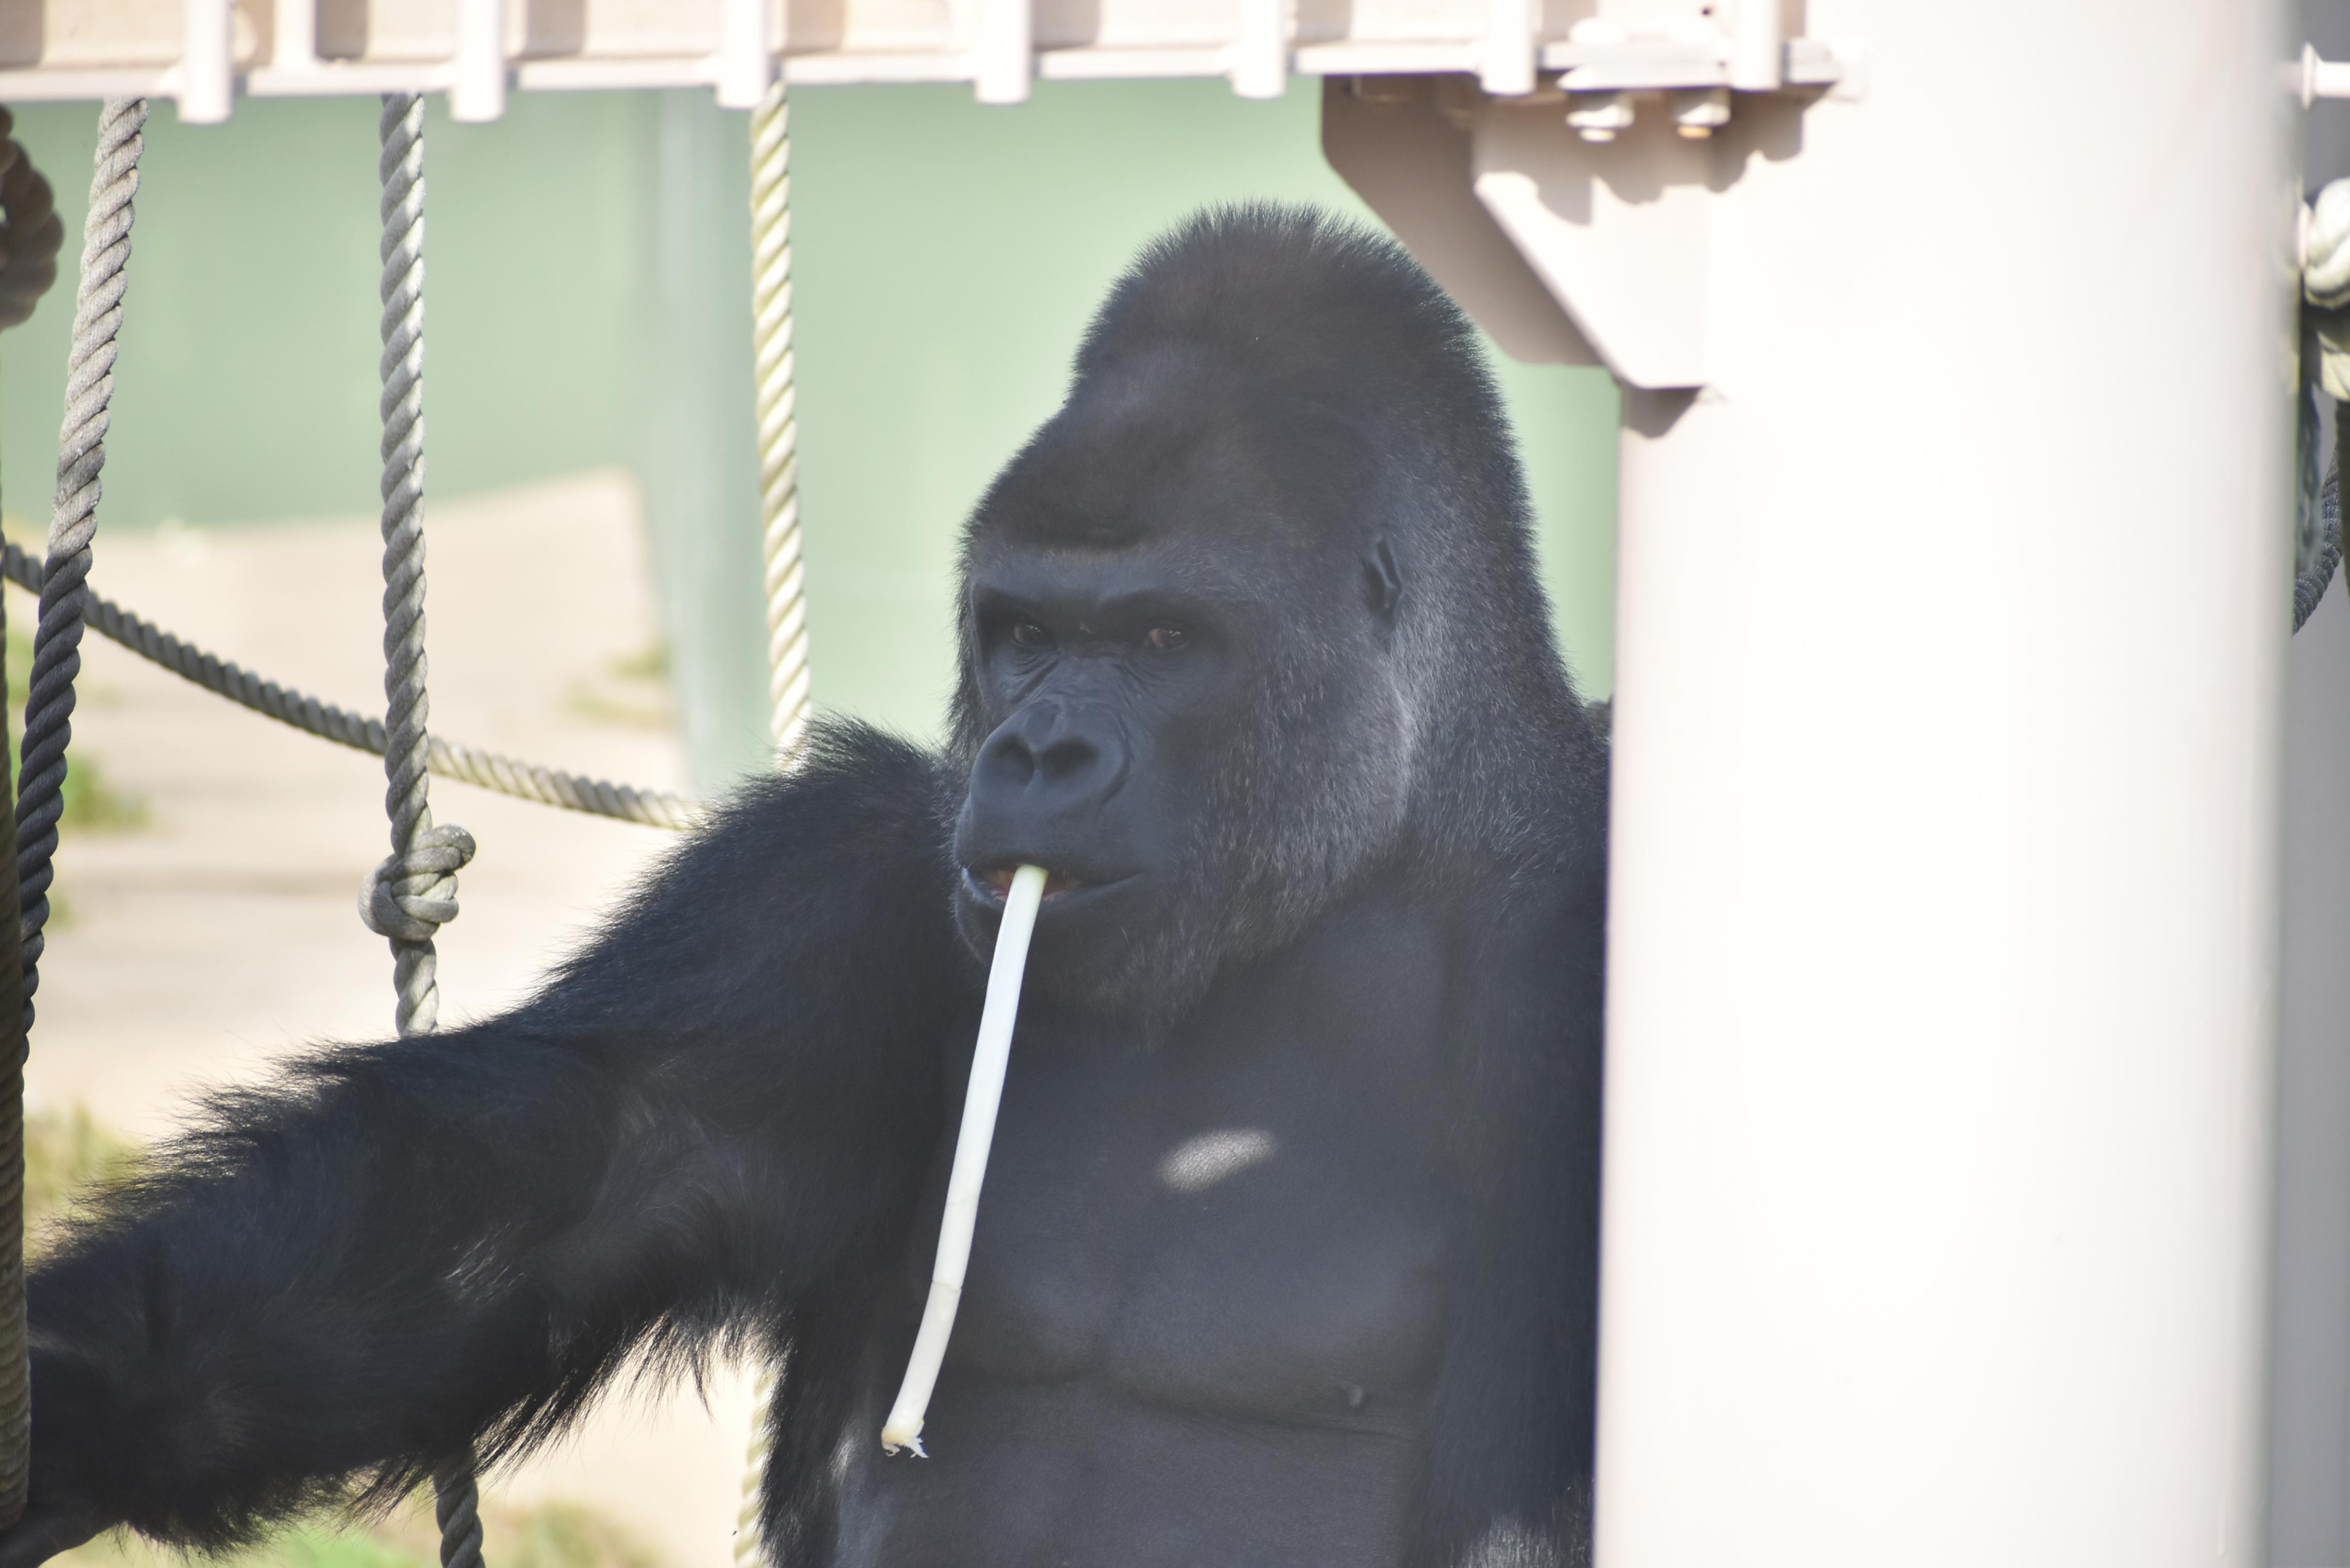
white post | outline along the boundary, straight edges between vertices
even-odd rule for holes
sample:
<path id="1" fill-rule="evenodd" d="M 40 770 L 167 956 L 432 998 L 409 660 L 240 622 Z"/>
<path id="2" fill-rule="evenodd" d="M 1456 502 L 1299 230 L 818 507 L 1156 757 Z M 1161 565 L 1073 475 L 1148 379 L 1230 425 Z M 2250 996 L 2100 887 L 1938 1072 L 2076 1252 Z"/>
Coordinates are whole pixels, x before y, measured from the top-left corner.
<path id="1" fill-rule="evenodd" d="M 234 88 L 234 23 L 231 0 L 182 0 L 182 54 L 176 96 L 178 119 L 188 124 L 214 124 L 225 121 L 231 113 Z"/>
<path id="2" fill-rule="evenodd" d="M 451 119 L 461 122 L 489 122 L 503 117 L 507 93 L 507 67 L 505 56 L 505 12 L 504 0 L 459 0 L 457 14 L 457 46 L 448 97 Z"/>
<path id="3" fill-rule="evenodd" d="M 1035 71 L 1032 0 L 973 0 L 971 10 L 975 35 L 971 49 L 975 98 L 983 104 L 1000 105 L 1024 103 L 1029 96 Z"/>
<path id="4" fill-rule="evenodd" d="M 276 72 L 315 70 L 320 63 L 317 53 L 317 0 L 274 0 L 269 69 Z"/>
<path id="5" fill-rule="evenodd" d="M 776 67 L 768 34 L 769 10 L 767 0 L 722 0 L 721 47 L 713 63 L 715 99 L 722 107 L 750 109 L 759 107 L 775 79 Z"/>
<path id="6" fill-rule="evenodd" d="M 1289 73 L 1289 0 L 1238 0 L 1234 42 L 1231 50 L 1232 64 L 1228 74 L 1236 96 L 1260 99 L 1278 99 L 1285 93 Z"/>
<path id="7" fill-rule="evenodd" d="M 1731 57 L 1729 61 L 1729 85 L 1743 92 L 1765 92 L 1775 90 L 1782 83 L 1783 35 L 1780 0 L 1732 0 Z"/>
<path id="8" fill-rule="evenodd" d="M 1811 29 L 1863 36 L 1873 68 L 1861 103 L 1745 100 L 1716 142 L 1725 163 L 1709 233 L 1706 394 L 1627 394 L 1617 669 L 1598 1542 L 1602 1568 L 2149 1567 L 2260 1562 L 2265 1248 L 2277 950 L 2282 675 L 2290 614 L 2288 379 L 2293 50 L 2280 0 L 1981 0 L 1964 5 L 1812 1 Z"/>
<path id="9" fill-rule="evenodd" d="M 1535 32 L 1540 8 L 1534 0 L 1489 0 L 1488 24 L 1479 82 L 1486 93 L 1501 96 L 1521 96 L 1534 92 L 1537 81 Z"/>

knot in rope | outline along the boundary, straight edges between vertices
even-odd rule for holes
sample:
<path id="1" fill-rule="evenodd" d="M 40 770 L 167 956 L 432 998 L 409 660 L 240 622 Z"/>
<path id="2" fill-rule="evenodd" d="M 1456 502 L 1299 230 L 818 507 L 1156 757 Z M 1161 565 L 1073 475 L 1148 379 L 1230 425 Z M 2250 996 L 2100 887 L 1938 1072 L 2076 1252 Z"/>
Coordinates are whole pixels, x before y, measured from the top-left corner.
<path id="1" fill-rule="evenodd" d="M 2302 288 L 2310 309 L 2305 321 L 2314 338 L 2317 360 L 2315 379 L 2328 395 L 2338 400 L 2350 400 L 2350 179 L 2330 182 L 2303 213 Z"/>
<path id="2" fill-rule="evenodd" d="M 406 850 L 388 857 L 364 880 L 357 900 L 361 919 L 374 933 L 393 940 L 417 942 L 432 940 L 439 928 L 458 917 L 455 873 L 473 858 L 477 846 L 470 834 L 455 825 L 436 825 L 421 830 Z"/>
<path id="3" fill-rule="evenodd" d="M 2324 187 L 2308 212 L 2304 232 L 2303 281 L 2304 293 L 2312 304 L 2326 309 L 2350 305 L 2350 180 L 2338 180 Z"/>

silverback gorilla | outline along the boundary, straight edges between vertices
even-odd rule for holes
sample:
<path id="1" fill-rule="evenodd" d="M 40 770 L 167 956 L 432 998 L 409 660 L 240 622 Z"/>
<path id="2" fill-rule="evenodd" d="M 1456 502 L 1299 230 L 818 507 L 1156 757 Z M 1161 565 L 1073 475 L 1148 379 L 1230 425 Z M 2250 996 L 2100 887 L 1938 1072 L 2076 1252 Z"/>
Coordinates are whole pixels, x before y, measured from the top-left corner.
<path id="1" fill-rule="evenodd" d="M 1606 757 L 1548 633 L 1518 462 L 1482 356 L 1461 313 L 1399 248 L 1309 212 L 1248 207 L 1200 216 L 1148 248 L 1092 322 L 1065 404 L 1003 470 L 969 520 L 962 552 L 961 674 L 943 753 L 834 723 L 788 774 L 749 784 L 524 1006 L 442 1035 L 317 1054 L 266 1090 L 239 1094 L 67 1239 L 34 1278 L 34 1505 L 0 1544 L 0 1568 L 24 1568 L 108 1526 L 213 1547 L 304 1506 L 392 1496 L 472 1444 L 494 1460 L 555 1434 L 631 1365 L 670 1374 L 747 1348 L 783 1366 L 764 1508 L 778 1564 L 1545 1567 L 1585 1556 L 1593 1441 Z M 878 1435 L 920 1317 L 1002 890 L 1021 862 L 1050 871 L 965 1295 L 919 1458 L 884 1456 Z"/>

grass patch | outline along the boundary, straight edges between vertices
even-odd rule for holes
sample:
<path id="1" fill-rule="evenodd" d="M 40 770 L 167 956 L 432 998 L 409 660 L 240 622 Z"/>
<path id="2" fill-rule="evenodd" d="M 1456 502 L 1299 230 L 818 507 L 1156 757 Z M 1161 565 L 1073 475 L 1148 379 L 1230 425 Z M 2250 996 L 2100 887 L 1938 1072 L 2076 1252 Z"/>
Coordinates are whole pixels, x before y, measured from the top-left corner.
<path id="1" fill-rule="evenodd" d="M 616 680 L 664 683 L 670 680 L 672 669 L 671 649 L 666 640 L 657 640 L 636 653 L 614 658 L 608 666 L 608 673 Z"/>
<path id="2" fill-rule="evenodd" d="M 564 697 L 564 710 L 569 716 L 591 723 L 629 728 L 668 731 L 676 728 L 676 713 L 671 687 L 671 659 L 668 643 L 658 640 L 639 651 L 611 659 L 595 679 L 574 681 Z"/>
<path id="3" fill-rule="evenodd" d="M 428 1500 L 412 1499 L 384 1519 L 341 1531 L 312 1523 L 293 1526 L 251 1547 L 214 1559 L 192 1559 L 119 1531 L 52 1560 L 61 1568 L 189 1568 L 190 1563 L 216 1563 L 223 1568 L 438 1568 L 438 1538 Z M 581 1504 L 557 1501 L 525 1507 L 484 1501 L 484 1557 L 501 1568 L 660 1568 L 659 1557 L 611 1520 Z"/>
<path id="4" fill-rule="evenodd" d="M 84 745 L 69 749 L 63 794 L 62 829 L 68 832 L 131 833 L 151 826 L 152 815 L 149 802 L 140 794 L 120 788 L 110 780 L 102 759 Z M 8 696 L 7 719 L 12 754 L 20 778 L 24 703 L 32 661 L 31 634 L 20 618 L 11 618 L 6 630 L 5 671 Z M 19 597 L 17 604 L 29 604 L 29 597 Z M 57 918 L 53 892 L 53 921 Z"/>
<path id="5" fill-rule="evenodd" d="M 140 1147 L 99 1125 L 84 1107 L 27 1110 L 25 1132 L 25 1222 L 29 1253 L 38 1255 L 57 1222 L 70 1213 L 90 1187 L 121 1178 L 135 1169 L 141 1155 Z"/>

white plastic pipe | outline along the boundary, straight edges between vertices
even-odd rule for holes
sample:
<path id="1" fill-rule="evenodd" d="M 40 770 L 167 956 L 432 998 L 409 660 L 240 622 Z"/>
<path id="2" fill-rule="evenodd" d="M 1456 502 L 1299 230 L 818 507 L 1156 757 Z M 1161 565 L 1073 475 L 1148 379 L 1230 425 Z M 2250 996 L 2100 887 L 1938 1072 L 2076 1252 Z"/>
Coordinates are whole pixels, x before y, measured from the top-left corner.
<path id="1" fill-rule="evenodd" d="M 457 48 L 448 96 L 451 119 L 462 122 L 490 122 L 503 117 L 508 88 L 505 52 L 505 10 L 504 0 L 458 0 Z"/>
<path id="2" fill-rule="evenodd" d="M 926 1455 L 920 1439 L 925 1415 L 951 1333 L 969 1259 L 979 1199 L 1003 1086 L 1027 952 L 1047 875 L 1043 867 L 1024 865 L 1014 877 L 999 928 L 955 1153 L 951 1165 L 932 1282 L 903 1383 L 880 1435 L 885 1451 Z"/>
<path id="3" fill-rule="evenodd" d="M 1237 19 L 1229 78 L 1237 97 L 1258 99 L 1278 99 L 1285 93 L 1289 73 L 1289 0 L 1237 0 Z"/>
<path id="4" fill-rule="evenodd" d="M 1963 6 L 1812 0 L 1813 32 L 1865 36 L 1872 66 L 1864 101 L 1739 106 L 1708 232 L 1708 393 L 1677 415 L 1667 393 L 1627 400 L 1615 718 L 1597 1547 L 1601 1568 L 2180 1568 L 2261 1563 L 2263 1305 L 2278 931 L 2282 680 L 2290 608 L 2288 405 L 2293 204 L 2292 38 L 2277 0 L 1983 0 Z"/>
<path id="5" fill-rule="evenodd" d="M 775 78 L 775 65 L 768 31 L 768 0 L 722 0 L 720 48 L 715 62 L 715 99 L 723 108 L 756 109 L 764 99 Z"/>
<path id="6" fill-rule="evenodd" d="M 1780 0 L 1732 0 L 1731 58 L 1728 63 L 1729 85 L 1741 91 L 1763 92 L 1776 90 L 1783 78 L 1783 29 Z"/>
<path id="7" fill-rule="evenodd" d="M 231 0 L 182 0 L 182 55 L 176 97 L 178 119 L 188 124 L 213 124 L 224 122 L 233 106 L 234 26 Z"/>
<path id="8" fill-rule="evenodd" d="M 1531 93 L 1536 85 L 1536 31 L 1541 11 L 1534 0 L 1489 0 L 1487 30 L 1480 69 L 1480 84 L 1487 93 L 1498 96 L 1521 96 Z"/>
<path id="9" fill-rule="evenodd" d="M 269 68 L 278 71 L 297 71 L 315 68 L 320 64 L 317 52 L 317 0 L 274 0 Z"/>
<path id="10" fill-rule="evenodd" d="M 1035 70 L 1032 0 L 974 0 L 970 11 L 975 31 L 971 51 L 975 99 L 992 105 L 1018 104 L 1028 99 Z"/>

